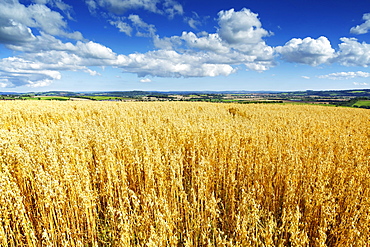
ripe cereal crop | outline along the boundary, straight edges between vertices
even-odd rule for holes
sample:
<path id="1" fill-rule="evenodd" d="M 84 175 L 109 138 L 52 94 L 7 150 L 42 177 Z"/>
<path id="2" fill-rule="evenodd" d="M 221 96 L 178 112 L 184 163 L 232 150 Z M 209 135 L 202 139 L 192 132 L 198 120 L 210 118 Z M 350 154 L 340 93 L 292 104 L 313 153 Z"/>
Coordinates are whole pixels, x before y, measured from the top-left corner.
<path id="1" fill-rule="evenodd" d="M 367 246 L 370 241 L 370 111 L 363 109 L 302 105 L 256 104 L 245 105 L 179 102 L 49 102 L 14 101 L 0 103 L 0 246 L 324 246 Z"/>

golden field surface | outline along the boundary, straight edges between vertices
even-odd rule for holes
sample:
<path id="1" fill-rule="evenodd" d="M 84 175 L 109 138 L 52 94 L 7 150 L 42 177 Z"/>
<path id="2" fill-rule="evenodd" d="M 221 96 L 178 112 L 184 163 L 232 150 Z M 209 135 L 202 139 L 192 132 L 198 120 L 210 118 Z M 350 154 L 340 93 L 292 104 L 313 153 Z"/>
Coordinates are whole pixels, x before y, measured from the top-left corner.
<path id="1" fill-rule="evenodd" d="M 340 108 L 308 105 L 240 104 L 222 104 L 179 102 L 126 103 L 122 102 L 56 102 L 0 101 L 0 246 L 367 246 L 370 241 L 370 112 L 364 109 Z"/>

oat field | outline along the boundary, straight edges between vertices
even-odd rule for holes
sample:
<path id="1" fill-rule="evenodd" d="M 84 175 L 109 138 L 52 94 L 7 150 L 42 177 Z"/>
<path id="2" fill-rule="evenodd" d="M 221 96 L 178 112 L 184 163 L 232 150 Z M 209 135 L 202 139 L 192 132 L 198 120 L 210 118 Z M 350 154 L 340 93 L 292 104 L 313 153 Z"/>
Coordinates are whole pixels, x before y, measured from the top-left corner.
<path id="1" fill-rule="evenodd" d="M 341 108 L 307 105 L 253 105 L 176 102 L 129 103 L 119 102 L 58 102 L 0 101 L 0 246 L 368 246 L 370 239 L 370 111 L 363 109 Z"/>

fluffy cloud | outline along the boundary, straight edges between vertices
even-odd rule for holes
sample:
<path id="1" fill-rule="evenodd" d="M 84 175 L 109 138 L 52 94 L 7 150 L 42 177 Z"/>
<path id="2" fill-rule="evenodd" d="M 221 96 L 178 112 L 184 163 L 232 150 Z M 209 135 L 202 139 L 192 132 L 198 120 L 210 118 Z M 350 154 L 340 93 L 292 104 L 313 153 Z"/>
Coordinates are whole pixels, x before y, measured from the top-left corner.
<path id="1" fill-rule="evenodd" d="M 83 39 L 82 34 L 78 32 L 69 33 L 65 31 L 67 24 L 59 13 L 51 10 L 44 5 L 34 4 L 36 5 L 31 5 L 27 7 L 28 11 L 29 19 L 30 17 L 34 25 L 30 24 L 31 27 L 37 27 L 47 33 L 52 35 L 63 36 L 69 38 L 78 40 Z"/>
<path id="2" fill-rule="evenodd" d="M 80 52 L 84 54 L 84 57 L 64 51 L 51 51 L 36 53 L 25 54 L 23 57 L 13 57 L 5 58 L 0 60 L 0 76 L 2 85 L 8 87 L 16 87 L 21 86 L 38 87 L 50 85 L 55 80 L 61 79 L 61 71 L 82 71 L 91 75 L 92 76 L 98 75 L 100 74 L 86 66 L 101 66 L 110 64 L 112 60 L 104 60 L 104 58 L 91 57 L 91 53 L 87 50 L 91 47 L 87 44 L 85 52 Z"/>
<path id="3" fill-rule="evenodd" d="M 350 32 L 354 34 L 367 34 L 370 29 L 370 13 L 367 13 L 363 15 L 363 19 L 365 22 L 360 25 L 355 26 L 350 29 Z"/>
<path id="4" fill-rule="evenodd" d="M 283 46 L 279 46 L 275 48 L 277 52 L 281 54 L 283 60 L 290 62 L 306 64 L 314 66 L 321 64 L 331 62 L 329 61 L 335 57 L 335 50 L 331 46 L 330 41 L 325 37 L 322 36 L 317 39 L 313 39 L 309 37 L 303 39 L 295 38 L 290 40 Z"/>
<path id="5" fill-rule="evenodd" d="M 123 55 L 118 56 L 115 65 L 126 72 L 135 73 L 142 77 L 149 75 L 163 77 L 197 77 L 227 75 L 235 72 L 235 70 L 232 66 L 225 64 L 217 64 L 207 63 L 207 57 L 203 57 L 199 55 L 180 54 L 175 51 L 165 50 L 159 50 L 157 51 L 153 51 L 143 54 L 131 54 L 127 56 Z"/>
<path id="6" fill-rule="evenodd" d="M 218 53 L 228 53 L 231 49 L 225 45 L 222 41 L 218 34 L 206 34 L 208 35 L 198 37 L 197 35 L 192 32 L 183 32 L 181 37 L 173 37 L 175 44 L 177 38 L 180 40 L 185 42 L 188 47 L 197 49 L 205 51 L 212 51 Z"/>
<path id="7" fill-rule="evenodd" d="M 135 15 L 131 14 L 128 18 L 133 24 L 137 31 L 136 34 L 136 36 L 145 37 L 152 37 L 155 35 L 156 31 L 156 29 L 154 25 L 150 24 L 148 24 L 141 19 L 138 15 Z"/>
<path id="8" fill-rule="evenodd" d="M 65 3 L 61 0 L 33 0 L 34 3 L 45 5 L 49 5 L 53 7 L 55 7 L 61 10 L 69 19 L 73 19 L 71 15 L 71 14 L 73 11 L 72 7 L 69 5 Z"/>
<path id="9" fill-rule="evenodd" d="M 341 38 L 342 44 L 340 42 L 338 51 L 335 51 L 331 46 L 330 42 L 327 38 L 322 36 L 317 39 L 313 39 L 309 37 L 302 40 L 296 38 L 289 41 L 283 46 L 275 47 L 275 51 L 280 54 L 283 60 L 294 63 L 300 63 L 315 66 L 325 63 L 338 63 L 345 66 L 359 66 L 366 67 L 370 66 L 370 45 L 365 42 L 360 43 L 356 38 Z"/>
<path id="10" fill-rule="evenodd" d="M 154 37 L 154 43 L 157 48 L 178 51 L 180 52 L 185 50 L 187 54 L 191 54 L 194 56 L 201 56 L 206 60 L 205 63 L 215 64 L 236 65 L 244 64 L 250 70 L 262 71 L 274 66 L 274 49 L 265 43 L 262 38 L 272 34 L 263 29 L 257 15 L 245 8 L 238 12 L 231 10 L 219 12 L 218 17 L 219 28 L 217 33 L 202 33 L 196 34 L 192 32 L 183 32 L 181 36 L 166 37 L 162 39 L 157 36 Z"/>
<path id="11" fill-rule="evenodd" d="M 117 55 L 110 49 L 100 44 L 92 42 L 83 42 L 79 41 L 75 44 L 68 43 L 64 43 L 46 34 L 37 37 L 35 42 L 31 42 L 28 46 L 13 46 L 21 51 L 28 51 L 20 57 L 14 57 L 1 60 L 0 67 L 1 67 L 0 74 L 3 79 L 0 85 L 13 86 L 41 86 L 50 84 L 52 81 L 60 79 L 61 75 L 59 71 L 83 71 L 95 76 L 96 72 L 88 68 L 90 66 L 113 66 L 121 69 L 125 72 L 135 73 L 141 76 L 149 75 L 167 77 L 192 77 L 228 75 L 236 71 L 231 65 L 209 63 L 207 55 L 195 54 L 181 54 L 174 51 L 162 50 L 154 51 L 143 54 Z M 39 49 L 40 44 L 43 44 L 43 49 Z"/>
<path id="12" fill-rule="evenodd" d="M 198 28 L 197 26 L 201 25 L 201 22 L 199 20 L 189 17 L 187 17 L 183 19 L 188 23 L 188 24 L 190 27 L 197 30 Z"/>
<path id="13" fill-rule="evenodd" d="M 226 42 L 230 44 L 255 44 L 260 42 L 263 37 L 271 35 L 271 33 L 262 28 L 262 25 L 258 18 L 258 15 L 252 12 L 248 9 L 245 8 L 240 11 L 234 11 L 234 8 L 227 11 L 221 11 L 217 14 L 219 15 L 218 22 L 220 27 L 218 31 L 219 36 Z"/>
<path id="14" fill-rule="evenodd" d="M 368 44 L 364 42 L 360 43 L 354 38 L 341 38 L 342 43 L 338 45 L 340 49 L 339 49 L 337 61 L 343 65 L 348 66 L 359 66 L 368 67 L 370 64 L 370 44 Z"/>
<path id="15" fill-rule="evenodd" d="M 47 6 L 39 4 L 32 4 L 27 7 L 16 0 L 13 1 L 8 0 L 0 2 L 0 42 L 7 44 L 18 44 L 24 40 L 23 43 L 26 43 L 30 41 L 34 38 L 30 28 L 36 28 L 44 32 L 52 35 L 61 36 L 73 39 L 79 40 L 83 39 L 81 32 L 72 32 L 72 33 L 65 31 L 67 24 L 59 13 L 48 8 Z"/>
<path id="16" fill-rule="evenodd" d="M 104 66 L 113 64 L 117 57 L 115 53 L 109 48 L 97 43 L 91 42 L 83 42 L 79 41 L 75 44 L 69 43 L 64 43 L 52 36 L 41 32 L 41 36 L 36 36 L 34 41 L 30 42 L 26 45 L 8 45 L 11 49 L 24 52 L 25 53 L 17 57 L 3 58 L 0 62 L 0 78 L 2 78 L 1 85 L 9 87 L 24 86 L 36 87 L 48 85 L 54 81 L 60 79 L 61 75 L 60 71 L 82 71 L 88 73 L 93 76 L 99 73 L 88 68 L 88 66 Z"/>
<path id="17" fill-rule="evenodd" d="M 144 78 L 140 80 L 140 82 L 145 83 L 153 82 L 152 81 L 152 80 L 148 78 Z"/>
<path id="18" fill-rule="evenodd" d="M 76 49 L 74 54 L 76 54 L 84 58 L 89 58 L 103 60 L 114 60 L 116 56 L 116 54 L 109 48 L 97 43 L 90 41 L 86 43 L 85 43 L 78 41 L 76 45 Z"/>
<path id="19" fill-rule="evenodd" d="M 32 33 L 31 29 L 24 25 L 13 20 L 1 20 L 0 18 L 0 43 L 7 44 L 20 44 L 29 42 L 35 40 L 35 37 Z"/>
<path id="20" fill-rule="evenodd" d="M 40 35 L 34 37 L 33 39 L 26 43 L 18 43 L 8 44 L 7 47 L 12 50 L 17 51 L 28 53 L 33 53 L 43 51 L 48 51 L 52 50 L 61 51 L 72 51 L 76 50 L 75 46 L 71 43 L 70 42 L 64 43 L 60 40 L 56 38 L 55 37 L 42 32 L 40 32 Z"/>
<path id="21" fill-rule="evenodd" d="M 363 78 L 370 77 L 370 73 L 361 71 L 356 71 L 358 72 L 344 72 L 330 73 L 332 74 L 318 76 L 319 78 L 326 79 L 339 80 L 356 78 L 361 77 Z"/>
<path id="22" fill-rule="evenodd" d="M 53 81 L 61 78 L 60 72 L 54 70 L 50 70 L 44 69 L 36 62 L 31 61 L 20 58 L 14 57 L 8 57 L 0 60 L 0 67 L 1 87 L 10 87 L 23 86 L 36 87 L 45 86 L 51 84 Z"/>
<path id="23" fill-rule="evenodd" d="M 35 39 L 30 42 L 26 44 L 18 45 L 19 44 L 7 45 L 10 49 L 18 51 L 27 52 L 24 56 L 33 57 L 36 59 L 42 57 L 42 54 L 48 54 L 54 51 L 54 55 L 65 53 L 79 57 L 87 59 L 110 60 L 115 59 L 116 55 L 111 49 L 100 44 L 91 41 L 87 42 L 77 41 L 77 43 L 73 44 L 69 42 L 65 43 L 55 37 L 41 32 L 41 35 L 35 37 Z"/>
<path id="24" fill-rule="evenodd" d="M 108 22 L 110 23 L 110 24 L 118 28 L 120 33 L 121 32 L 122 32 L 129 36 L 131 36 L 132 30 L 133 30 L 131 26 L 127 23 L 119 19 L 115 21 L 112 20 Z"/>

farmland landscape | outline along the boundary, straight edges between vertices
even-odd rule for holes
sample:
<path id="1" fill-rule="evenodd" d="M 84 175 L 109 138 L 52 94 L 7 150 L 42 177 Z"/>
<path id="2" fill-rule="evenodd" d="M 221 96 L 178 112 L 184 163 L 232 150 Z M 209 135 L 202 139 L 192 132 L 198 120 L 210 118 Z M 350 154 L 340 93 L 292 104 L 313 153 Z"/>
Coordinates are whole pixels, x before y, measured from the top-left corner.
<path id="1" fill-rule="evenodd" d="M 0 0 L 0 247 L 300 247 L 370 247 L 370 2 L 366 0 L 337 1 L 247 0 L 210 1 L 194 0 Z"/>
<path id="2" fill-rule="evenodd" d="M 370 109 L 370 89 L 364 89 L 362 90 L 337 90 L 315 91 L 311 90 L 301 91 L 290 91 L 286 92 L 272 91 L 169 91 L 165 92 L 157 91 L 117 91 L 81 92 L 59 91 L 40 92 L 12 93 L 0 92 L 0 100 L 52 100 L 65 101 L 69 100 L 76 101 L 86 100 L 95 101 L 122 101 L 126 102 L 149 101 L 179 101 L 202 102 L 225 103 L 239 103 L 243 104 L 258 103 L 292 103 L 315 104 L 322 104 L 336 106 L 340 106 L 364 108 Z"/>
<path id="3" fill-rule="evenodd" d="M 16 100 L 0 102 L 0 246 L 367 246 L 370 236 L 370 115 L 367 109 L 288 104 L 251 104 L 195 102 L 124 102 Z"/>

